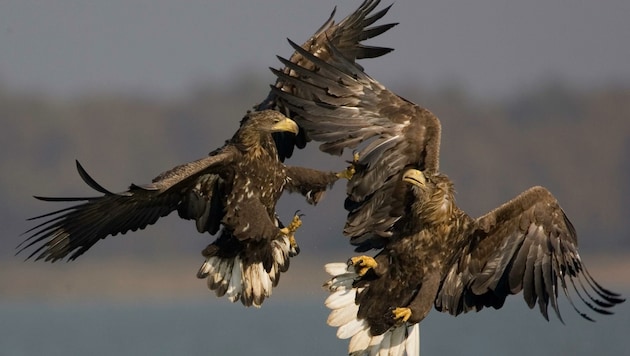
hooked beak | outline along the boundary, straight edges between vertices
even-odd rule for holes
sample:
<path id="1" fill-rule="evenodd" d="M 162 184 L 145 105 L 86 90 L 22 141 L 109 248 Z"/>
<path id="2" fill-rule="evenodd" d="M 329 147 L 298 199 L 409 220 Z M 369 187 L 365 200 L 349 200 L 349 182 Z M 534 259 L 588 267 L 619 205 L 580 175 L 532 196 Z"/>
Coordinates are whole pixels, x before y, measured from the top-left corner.
<path id="1" fill-rule="evenodd" d="M 422 171 L 415 169 L 407 169 L 409 170 L 405 171 L 402 177 L 402 180 L 407 183 L 417 186 L 424 187 L 426 184 L 426 179 Z"/>
<path id="2" fill-rule="evenodd" d="M 290 132 L 294 134 L 298 134 L 299 130 L 299 128 L 297 124 L 292 120 L 288 118 L 286 118 L 282 120 L 273 125 L 271 128 L 273 132 Z"/>

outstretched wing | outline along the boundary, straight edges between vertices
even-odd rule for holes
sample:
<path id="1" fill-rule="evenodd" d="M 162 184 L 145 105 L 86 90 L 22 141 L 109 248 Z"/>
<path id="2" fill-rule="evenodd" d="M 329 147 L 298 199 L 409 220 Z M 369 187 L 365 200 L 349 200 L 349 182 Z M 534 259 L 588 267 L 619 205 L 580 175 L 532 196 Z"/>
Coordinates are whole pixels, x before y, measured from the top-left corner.
<path id="1" fill-rule="evenodd" d="M 236 153 L 230 146 L 202 159 L 178 166 L 157 176 L 151 184 L 140 186 L 132 184 L 127 192 L 113 193 L 99 185 L 77 161 L 77 169 L 82 179 L 92 188 L 105 195 L 96 197 L 63 197 L 59 198 L 35 197 L 43 201 L 64 202 L 84 202 L 73 206 L 29 219 L 32 220 L 47 219 L 43 222 L 24 233 L 30 234 L 24 242 L 18 246 L 19 253 L 28 248 L 40 244 L 28 257 L 54 262 L 65 257 L 73 261 L 101 239 L 111 235 L 142 229 L 178 208 L 181 217 L 196 220 L 198 230 L 216 233 L 219 226 L 221 207 L 214 190 L 219 187 L 219 178 L 215 173 L 234 160 Z"/>
<path id="2" fill-rule="evenodd" d="M 356 164 L 356 173 L 348 185 L 348 197 L 345 205 L 349 213 L 344 233 L 352 238 L 351 242 L 361 249 L 376 247 L 374 243 L 391 235 L 390 229 L 403 213 L 401 182 L 400 176 L 404 168 L 409 166 L 432 173 L 438 170 L 440 135 L 440 124 L 438 119 L 429 111 L 400 97 L 369 76 L 354 61 L 347 59 L 332 43 L 324 43 L 328 55 L 324 60 L 290 41 L 294 48 L 310 65 L 301 65 L 283 60 L 291 73 L 275 71 L 281 81 L 291 84 L 294 90 L 288 91 L 283 88 L 274 88 L 282 103 L 297 115 L 294 120 L 306 130 L 310 138 L 323 142 L 319 148 L 326 153 L 340 155 L 345 148 L 359 150 L 359 160 Z"/>
<path id="3" fill-rule="evenodd" d="M 477 228 L 459 259 L 454 261 L 435 301 L 436 308 L 454 315 L 471 310 L 478 310 L 486 306 L 501 307 L 507 296 L 521 291 L 528 306 L 532 308 L 538 303 L 541 312 L 547 320 L 549 303 L 561 321 L 557 298 L 560 288 L 577 312 L 586 319 L 592 320 L 588 315 L 580 311 L 573 302 L 569 293 L 569 285 L 589 309 L 602 314 L 611 314 L 608 308 L 624 301 L 620 296 L 601 287 L 587 271 L 578 253 L 576 231 L 555 198 L 544 187 L 533 187 L 507 203 L 476 220 Z"/>
<path id="4" fill-rule="evenodd" d="M 379 35 L 398 24 L 392 23 L 370 27 L 388 12 L 391 5 L 377 12 L 373 13 L 381 0 L 366 0 L 352 13 L 338 23 L 334 22 L 335 9 L 331 14 L 329 18 L 307 41 L 302 44 L 301 48 L 309 53 L 325 60 L 332 56 L 328 49 L 328 43 L 332 44 L 344 57 L 353 62 L 358 59 L 379 57 L 394 50 L 390 48 L 365 45 L 361 42 Z M 294 147 L 303 148 L 309 140 L 310 132 L 302 127 L 298 135 L 293 135 L 282 133 L 273 133 L 278 147 L 278 152 L 281 160 L 291 157 Z M 295 51 L 288 60 L 279 57 L 285 66 L 282 70 L 271 69 L 276 73 L 293 74 L 292 67 L 296 65 L 311 70 L 316 69 L 311 61 L 303 56 L 301 52 Z M 276 90 L 271 90 L 266 100 L 259 104 L 256 110 L 275 109 L 280 111 L 293 119 L 293 114 L 288 107 L 277 101 Z M 286 92 L 300 91 L 300 87 L 294 87 L 292 82 L 284 81 L 280 75 L 274 86 Z"/>

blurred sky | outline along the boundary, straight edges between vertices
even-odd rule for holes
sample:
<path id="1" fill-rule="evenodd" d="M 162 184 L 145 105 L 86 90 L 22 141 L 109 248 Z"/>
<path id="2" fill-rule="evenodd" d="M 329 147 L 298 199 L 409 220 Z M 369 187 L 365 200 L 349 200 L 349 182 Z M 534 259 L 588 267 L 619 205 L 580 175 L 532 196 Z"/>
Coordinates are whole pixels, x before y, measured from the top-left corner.
<path id="1" fill-rule="evenodd" d="M 360 4 L 360 0 L 270 0 L 264 1 L 242 0 L 223 1 L 197 0 L 46 0 L 3 0 L 0 4 L 0 82 L 6 88 L 14 90 L 37 90 L 60 96 L 71 96 L 89 91 L 139 91 L 163 95 L 175 95 L 200 82 L 211 81 L 223 84 L 234 72 L 246 70 L 264 78 L 270 76 L 267 66 L 278 66 L 275 54 L 288 55 L 291 51 L 284 38 L 289 37 L 301 43 L 324 21 L 334 6 L 338 6 L 337 20 L 346 15 Z M 365 62 L 369 74 L 391 87 L 403 80 L 414 80 L 426 85 L 462 84 L 475 95 L 487 97 L 511 93 L 535 84 L 548 77 L 565 80 L 574 85 L 591 87 L 610 82 L 628 85 L 630 81 L 630 0 L 579 1 L 557 0 L 506 1 L 496 0 L 398 0 L 384 22 L 400 22 L 399 26 L 377 39 L 375 43 L 396 48 L 395 52 L 381 59 Z"/>

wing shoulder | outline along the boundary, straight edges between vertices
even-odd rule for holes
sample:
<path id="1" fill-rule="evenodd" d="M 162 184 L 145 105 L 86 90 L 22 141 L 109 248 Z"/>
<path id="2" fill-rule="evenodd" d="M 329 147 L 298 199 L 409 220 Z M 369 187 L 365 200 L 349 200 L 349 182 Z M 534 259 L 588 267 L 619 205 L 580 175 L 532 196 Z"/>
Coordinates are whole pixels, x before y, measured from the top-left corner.
<path id="1" fill-rule="evenodd" d="M 146 189 L 165 191 L 175 186 L 189 181 L 194 179 L 200 175 L 212 173 L 213 174 L 219 174 L 228 167 L 239 159 L 240 155 L 238 149 L 231 145 L 227 145 L 222 148 L 212 153 L 206 157 L 187 163 L 177 166 L 170 170 L 163 172 L 153 179 L 151 184 L 141 186 Z"/>

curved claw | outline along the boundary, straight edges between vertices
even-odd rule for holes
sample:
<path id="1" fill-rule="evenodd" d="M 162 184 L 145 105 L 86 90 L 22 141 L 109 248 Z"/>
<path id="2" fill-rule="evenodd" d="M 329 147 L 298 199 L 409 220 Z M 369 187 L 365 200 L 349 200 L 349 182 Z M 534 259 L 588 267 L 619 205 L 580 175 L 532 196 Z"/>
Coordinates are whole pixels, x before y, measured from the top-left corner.
<path id="1" fill-rule="evenodd" d="M 290 238 L 294 236 L 293 235 L 298 229 L 302 224 L 301 217 L 305 215 L 303 214 L 299 214 L 299 210 L 298 210 L 291 221 L 288 226 L 285 227 L 280 229 L 281 234 L 289 236 Z"/>
<path id="2" fill-rule="evenodd" d="M 365 275 L 370 269 L 374 269 L 378 265 L 374 258 L 367 256 L 364 255 L 360 256 L 356 256 L 349 259 L 347 263 L 350 266 L 354 266 L 356 273 L 361 277 Z"/>
<path id="3" fill-rule="evenodd" d="M 410 308 L 406 307 L 396 307 L 392 312 L 394 316 L 394 319 L 401 322 L 407 322 L 410 318 L 412 316 L 412 312 Z"/>

